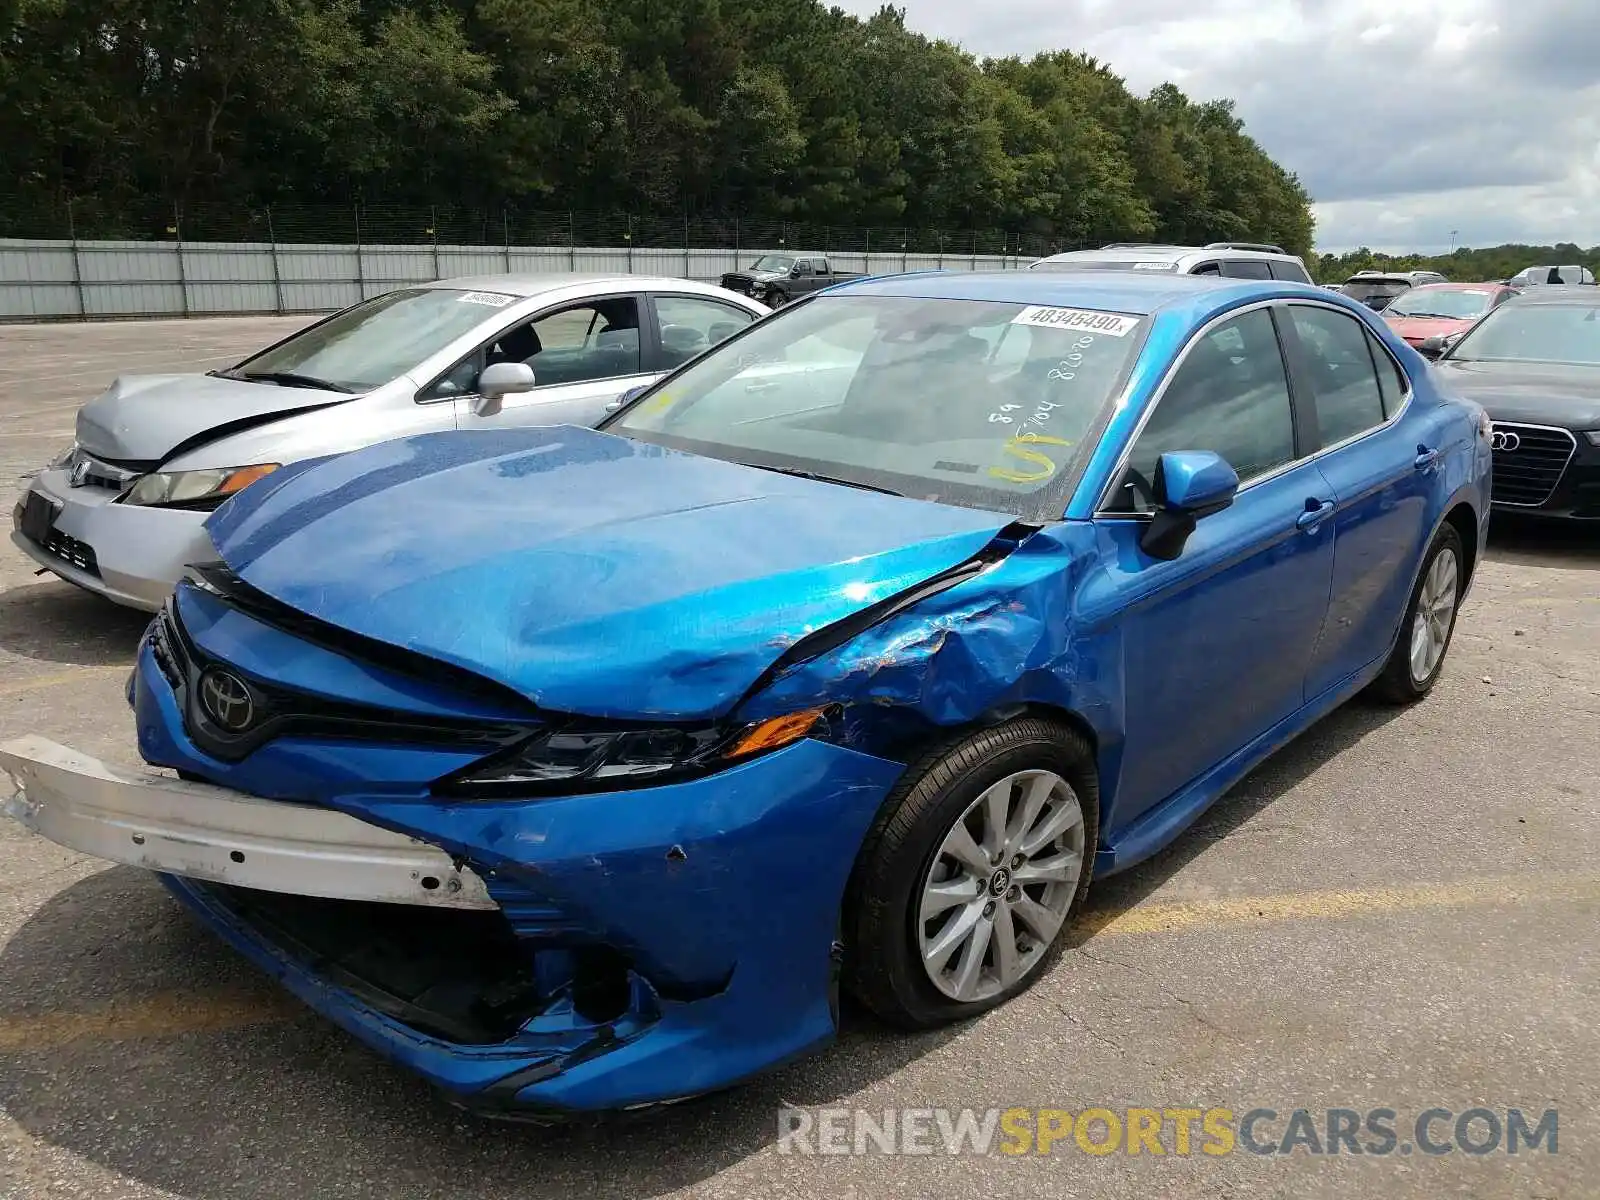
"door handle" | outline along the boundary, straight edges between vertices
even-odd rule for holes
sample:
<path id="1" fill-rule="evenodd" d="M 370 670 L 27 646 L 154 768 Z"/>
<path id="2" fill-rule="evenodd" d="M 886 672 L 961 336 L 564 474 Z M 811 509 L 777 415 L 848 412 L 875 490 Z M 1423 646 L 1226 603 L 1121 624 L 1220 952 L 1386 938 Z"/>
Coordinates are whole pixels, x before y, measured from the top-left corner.
<path id="1" fill-rule="evenodd" d="M 1438 450 L 1419 444 L 1414 462 L 1415 468 L 1419 471 L 1426 471 L 1435 464 L 1439 456 Z"/>
<path id="2" fill-rule="evenodd" d="M 1296 524 L 1298 528 L 1304 531 L 1309 531 L 1313 530 L 1332 514 L 1336 504 L 1331 500 L 1319 500 L 1315 498 L 1308 498 L 1306 502 L 1306 509 L 1297 517 Z"/>

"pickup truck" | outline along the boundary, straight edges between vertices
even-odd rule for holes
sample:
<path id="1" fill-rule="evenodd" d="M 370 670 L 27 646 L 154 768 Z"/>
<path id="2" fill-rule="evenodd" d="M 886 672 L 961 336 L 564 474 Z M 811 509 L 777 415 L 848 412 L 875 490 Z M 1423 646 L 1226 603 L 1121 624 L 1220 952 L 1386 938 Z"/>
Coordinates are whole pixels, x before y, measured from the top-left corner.
<path id="1" fill-rule="evenodd" d="M 863 273 L 834 270 L 825 255 L 814 253 L 774 253 L 761 256 L 745 271 L 727 273 L 721 276 L 720 284 L 723 288 L 747 295 L 775 309 L 799 297 L 843 281 L 862 277 Z"/>

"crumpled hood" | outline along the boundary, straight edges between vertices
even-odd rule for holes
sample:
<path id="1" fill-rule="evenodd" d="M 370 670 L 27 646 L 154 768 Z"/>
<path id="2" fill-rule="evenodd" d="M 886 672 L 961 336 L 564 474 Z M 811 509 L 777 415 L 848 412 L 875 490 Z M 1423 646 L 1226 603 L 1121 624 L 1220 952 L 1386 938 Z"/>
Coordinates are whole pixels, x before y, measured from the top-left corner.
<path id="1" fill-rule="evenodd" d="M 120 376 L 105 392 L 78 411 L 75 438 L 84 449 L 102 459 L 156 463 L 189 440 L 219 427 L 248 423 L 356 399 L 353 395 L 229 379 L 201 374 L 187 375 Z"/>
<path id="2" fill-rule="evenodd" d="M 584 428 L 557 427 L 424 435 L 286 467 L 219 509 L 206 523 L 222 558 L 244 581 L 278 600 L 343 628 L 443 660 L 505 684 L 551 710 L 620 718 L 699 718 L 724 714 L 795 640 L 970 558 L 1011 522 L 1003 515 L 900 498 L 699 457 Z"/>
<path id="3" fill-rule="evenodd" d="M 1458 361 L 1446 358 L 1434 364 L 1439 384 L 1446 390 L 1481 404 L 1493 420 L 1550 425 L 1575 430 L 1600 429 L 1600 367 L 1568 366 L 1553 364 Z"/>
<path id="4" fill-rule="evenodd" d="M 1475 319 L 1431 318 L 1410 317 L 1393 315 L 1386 312 L 1383 317 L 1393 331 L 1414 347 L 1431 336 L 1445 337 L 1467 330 L 1475 323 Z"/>

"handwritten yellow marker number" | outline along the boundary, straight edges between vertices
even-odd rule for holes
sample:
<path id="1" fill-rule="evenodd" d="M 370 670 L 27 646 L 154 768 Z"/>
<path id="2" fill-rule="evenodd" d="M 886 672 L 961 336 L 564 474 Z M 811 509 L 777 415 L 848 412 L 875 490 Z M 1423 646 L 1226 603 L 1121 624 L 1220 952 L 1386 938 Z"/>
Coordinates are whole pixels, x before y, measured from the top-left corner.
<path id="1" fill-rule="evenodd" d="M 1047 444 L 1066 447 L 1073 445 L 1072 441 L 1042 434 L 1028 432 L 1017 435 L 1005 443 L 1003 450 L 1026 463 L 1034 464 L 1039 470 L 1025 471 L 999 466 L 989 468 L 989 474 L 993 477 L 1013 483 L 1032 483 L 1048 479 L 1058 469 L 1058 465 L 1043 452 L 1023 448 L 1027 445 Z"/>

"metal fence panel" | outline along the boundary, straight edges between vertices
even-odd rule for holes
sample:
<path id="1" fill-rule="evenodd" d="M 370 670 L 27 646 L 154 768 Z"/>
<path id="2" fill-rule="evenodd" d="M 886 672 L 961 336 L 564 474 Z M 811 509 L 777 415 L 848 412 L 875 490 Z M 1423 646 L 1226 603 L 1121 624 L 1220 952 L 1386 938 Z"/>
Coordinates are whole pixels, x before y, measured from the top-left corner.
<path id="1" fill-rule="evenodd" d="M 763 254 L 783 252 L 774 244 L 715 248 L 663 245 L 493 244 L 323 244 L 252 242 L 0 240 L 0 320 L 264 313 L 306 313 L 331 311 L 398 287 L 443 278 L 508 273 L 582 272 L 668 276 L 714 282 L 727 272 L 747 267 Z M 1024 264 L 1016 256 L 915 252 L 899 247 L 886 252 L 844 251 L 829 254 L 837 269 L 875 275 L 921 270 L 1016 269 Z"/>

